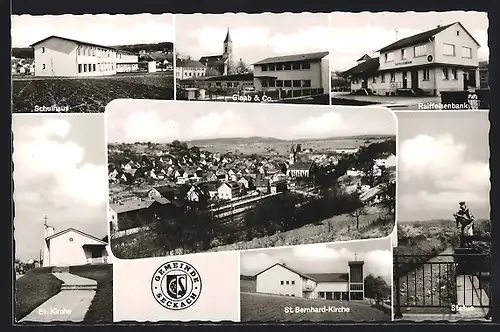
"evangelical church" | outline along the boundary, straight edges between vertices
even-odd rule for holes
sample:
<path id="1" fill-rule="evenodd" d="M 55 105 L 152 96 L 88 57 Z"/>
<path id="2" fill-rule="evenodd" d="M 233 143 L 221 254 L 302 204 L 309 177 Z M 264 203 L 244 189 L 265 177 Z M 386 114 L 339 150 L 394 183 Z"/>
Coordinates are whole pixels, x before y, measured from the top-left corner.
<path id="1" fill-rule="evenodd" d="M 226 36 L 223 42 L 223 53 L 219 55 L 203 56 L 200 58 L 199 62 L 203 64 L 208 69 L 216 70 L 218 73 L 218 75 L 226 75 L 230 74 L 230 70 L 234 64 L 233 53 L 233 43 L 230 34 L 229 28 L 228 27 Z"/>
<path id="2" fill-rule="evenodd" d="M 108 264 L 112 263 L 112 254 L 108 242 L 104 239 L 100 239 L 88 234 L 74 228 L 69 228 L 56 232 L 54 227 L 47 225 L 47 218 L 44 225 L 44 239 L 43 262 L 43 267 L 54 266 L 61 267 L 94 264 Z"/>

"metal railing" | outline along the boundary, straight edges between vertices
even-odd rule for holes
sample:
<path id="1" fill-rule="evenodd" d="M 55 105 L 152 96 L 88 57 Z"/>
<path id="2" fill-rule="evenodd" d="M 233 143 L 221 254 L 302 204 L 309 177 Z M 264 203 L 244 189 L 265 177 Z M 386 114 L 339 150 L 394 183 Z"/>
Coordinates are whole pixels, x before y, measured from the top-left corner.
<path id="1" fill-rule="evenodd" d="M 490 269 L 490 255 L 474 253 L 454 253 L 456 254 L 439 255 L 431 258 L 423 255 L 394 255 L 394 295 L 395 299 L 394 308 L 395 318 L 403 318 L 402 311 L 411 308 L 445 308 L 450 314 L 474 308 L 485 308 L 489 317 L 491 306 Z"/>

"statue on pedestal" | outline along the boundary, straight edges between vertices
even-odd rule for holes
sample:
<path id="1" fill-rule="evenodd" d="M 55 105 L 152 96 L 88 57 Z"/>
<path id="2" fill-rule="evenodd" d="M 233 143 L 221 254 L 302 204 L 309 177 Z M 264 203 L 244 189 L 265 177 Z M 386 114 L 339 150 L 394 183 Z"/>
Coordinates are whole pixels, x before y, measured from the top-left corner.
<path id="1" fill-rule="evenodd" d="M 455 217 L 457 227 L 461 227 L 461 239 L 465 239 L 474 235 L 474 217 L 472 213 L 468 208 L 465 202 L 459 202 L 459 210 L 452 215 Z M 467 241 L 463 241 L 460 246 L 466 246 Z"/>

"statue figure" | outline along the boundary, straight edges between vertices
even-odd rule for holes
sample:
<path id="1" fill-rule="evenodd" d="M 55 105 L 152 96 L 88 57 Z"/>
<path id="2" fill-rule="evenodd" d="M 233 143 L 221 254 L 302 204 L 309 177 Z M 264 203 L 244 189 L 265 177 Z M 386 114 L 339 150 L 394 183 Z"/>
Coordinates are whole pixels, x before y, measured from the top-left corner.
<path id="1" fill-rule="evenodd" d="M 459 202 L 459 210 L 452 215 L 455 217 L 457 227 L 461 227 L 461 236 L 466 237 L 473 236 L 474 222 L 474 217 L 464 201 Z"/>

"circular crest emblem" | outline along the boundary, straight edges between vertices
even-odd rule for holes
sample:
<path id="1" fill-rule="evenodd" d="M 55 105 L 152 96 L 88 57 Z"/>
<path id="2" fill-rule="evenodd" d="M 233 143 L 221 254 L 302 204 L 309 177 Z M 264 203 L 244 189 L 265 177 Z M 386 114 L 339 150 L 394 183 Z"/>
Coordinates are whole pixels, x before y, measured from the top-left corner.
<path id="1" fill-rule="evenodd" d="M 197 301 L 200 296 L 202 288 L 202 283 L 201 278 L 198 272 L 192 265 L 182 261 L 176 260 L 165 263 L 156 270 L 151 281 L 151 290 L 154 297 L 157 302 L 164 307 L 171 310 L 181 310 L 189 308 Z"/>

